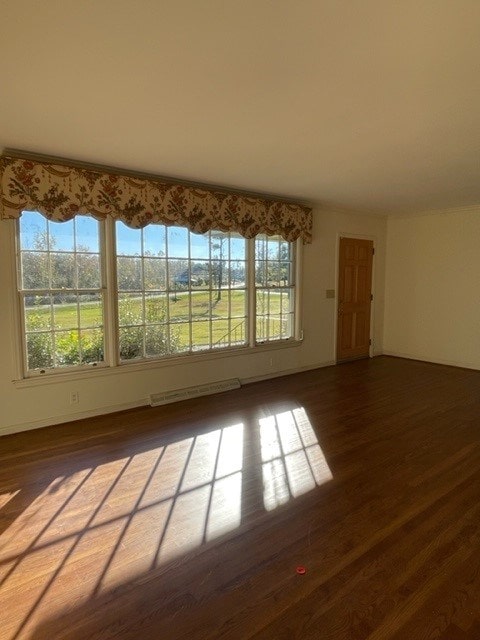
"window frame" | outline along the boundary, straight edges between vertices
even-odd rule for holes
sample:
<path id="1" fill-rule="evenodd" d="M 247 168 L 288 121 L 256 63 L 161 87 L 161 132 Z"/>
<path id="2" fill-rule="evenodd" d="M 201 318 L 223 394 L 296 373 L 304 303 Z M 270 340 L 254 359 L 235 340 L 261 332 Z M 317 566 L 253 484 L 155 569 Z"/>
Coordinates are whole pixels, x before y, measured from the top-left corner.
<path id="1" fill-rule="evenodd" d="M 290 245 L 289 254 L 290 276 L 288 285 L 269 285 L 268 280 L 263 284 L 258 284 L 255 276 L 254 281 L 255 297 L 253 309 L 255 320 L 255 346 L 266 344 L 275 344 L 279 342 L 291 339 L 297 337 L 297 322 L 296 324 L 297 310 L 296 300 L 297 294 L 297 282 L 298 274 L 296 269 L 298 244 L 289 242 L 277 235 L 268 237 L 266 234 L 259 234 L 251 240 L 255 253 L 253 267 L 256 274 L 257 262 L 264 262 L 266 267 L 265 274 L 268 275 L 268 266 L 272 261 L 268 256 L 268 252 L 265 258 L 257 259 L 256 249 L 255 245 L 259 237 L 265 238 L 268 246 L 269 239 L 279 243 L 284 242 Z M 278 337 L 271 338 L 269 334 L 269 324 L 272 319 L 270 313 L 259 315 L 257 312 L 257 295 L 259 292 L 268 293 L 268 309 L 270 309 L 270 296 L 272 292 L 280 294 L 279 316 L 280 328 L 282 320 L 282 291 L 289 291 L 289 309 L 287 314 L 291 316 L 293 321 L 291 327 L 291 335 L 286 337 Z M 258 321 L 260 317 L 264 318 L 268 318 L 268 323 L 267 336 L 258 340 Z M 272 260 L 280 265 L 281 259 L 276 260 Z"/>
<path id="2" fill-rule="evenodd" d="M 22 251 L 20 238 L 21 232 L 20 226 L 21 218 L 14 221 L 14 237 L 13 241 L 15 266 L 15 284 L 14 291 L 16 303 L 15 308 L 16 324 L 20 331 L 17 342 L 19 346 L 18 360 L 21 368 L 20 374 L 22 379 L 28 379 L 54 375 L 68 374 L 74 372 L 107 368 L 111 366 L 111 355 L 110 346 L 107 340 L 111 315 L 107 314 L 107 301 L 108 295 L 106 258 L 107 254 L 105 246 L 106 237 L 105 220 L 97 220 L 92 216 L 83 216 L 92 218 L 98 222 L 98 251 L 100 271 L 100 287 L 80 289 L 68 289 L 77 295 L 87 292 L 97 292 L 101 297 L 102 303 L 103 355 L 103 361 L 87 362 L 71 365 L 32 369 L 28 369 L 27 330 L 24 309 L 24 298 L 27 291 L 36 291 L 40 294 L 44 293 L 50 296 L 52 291 L 59 291 L 63 289 L 51 287 L 47 289 L 27 290 L 23 288 L 22 269 L 22 262 L 21 257 Z M 54 328 L 50 328 L 49 333 L 57 333 Z M 51 252 L 49 248 L 46 252 L 49 256 Z M 82 327 L 78 326 L 79 332 Z M 67 253 L 78 253 L 76 251 Z"/>
<path id="3" fill-rule="evenodd" d="M 303 341 L 302 309 L 303 244 L 301 238 L 289 243 L 292 253 L 292 287 L 294 299 L 292 307 L 293 319 L 292 333 L 290 337 L 257 342 L 256 329 L 256 297 L 257 289 L 255 279 L 255 238 L 245 239 L 246 245 L 246 328 L 247 336 L 245 344 L 175 353 L 157 357 L 138 358 L 130 360 L 120 360 L 117 273 L 116 263 L 117 259 L 116 246 L 115 220 L 109 216 L 105 219 L 99 220 L 99 248 L 102 279 L 101 288 L 103 299 L 104 361 L 44 369 L 28 370 L 27 335 L 21 297 L 23 295 L 21 273 L 20 218 L 11 224 L 12 249 L 14 264 L 12 271 L 13 280 L 12 295 L 14 303 L 14 317 L 16 329 L 15 356 L 17 376 L 14 382 L 27 386 L 31 384 L 52 382 L 56 379 L 75 379 L 131 371 L 137 371 L 171 365 L 173 361 L 179 364 L 229 357 L 236 354 L 255 353 L 300 345 Z"/>
<path id="4" fill-rule="evenodd" d="M 234 348 L 244 348 L 250 346 L 248 334 L 248 262 L 247 257 L 248 241 L 237 233 L 216 231 L 199 234 L 182 227 L 155 225 L 162 228 L 161 234 L 164 238 L 161 257 L 145 253 L 145 239 L 141 233 L 138 251 L 127 253 L 122 250 L 116 254 L 117 267 L 122 259 L 135 261 L 138 273 L 135 279 L 141 281 L 141 286 L 128 286 L 116 290 L 119 307 L 130 298 L 141 299 L 142 303 L 138 316 L 132 323 L 123 323 L 120 311 L 117 317 L 120 333 L 130 329 L 142 336 L 143 346 L 138 341 L 138 349 L 144 354 L 122 359 L 121 339 L 119 346 L 120 364 L 178 357 L 200 353 L 209 353 Z M 165 333 L 166 354 L 146 355 L 145 348 L 148 330 L 160 326 Z M 158 260 L 164 263 L 163 285 L 158 288 L 147 287 L 145 277 L 147 260 Z M 165 314 L 163 323 L 150 322 L 146 313 L 146 304 L 151 294 L 165 297 L 164 303 L 160 304 Z M 184 255 L 178 256 L 170 250 L 176 228 L 185 234 Z M 238 288 L 231 286 L 231 269 L 241 264 L 245 279 Z M 194 254 L 195 237 L 207 242 L 208 254 L 197 258 Z M 208 301 L 209 312 L 199 312 L 194 302 L 197 294 L 203 294 Z M 199 285 L 191 284 L 195 279 L 195 269 L 201 266 L 209 276 Z M 219 273 L 223 273 L 222 284 L 213 278 L 213 270 L 221 262 L 223 266 Z M 213 299 L 221 292 L 215 303 L 222 300 L 223 313 L 214 312 Z M 242 240 L 242 254 L 232 257 L 237 240 Z M 177 314 L 178 309 L 171 304 L 179 298 L 183 303 L 183 313 Z M 196 335 L 196 327 L 207 332 L 206 339 Z M 234 331 L 241 326 L 240 339 L 234 339 Z M 115 230 L 123 228 L 121 220 L 116 222 Z M 172 338 L 180 341 L 176 348 L 171 345 Z M 234 297 L 239 303 L 239 308 L 234 310 Z M 178 277 L 186 277 L 185 282 L 178 282 Z M 117 268 L 117 277 L 121 272 L 121 268 Z M 221 247 L 217 256 L 218 245 L 220 241 Z M 222 334 L 218 340 L 218 331 Z"/>

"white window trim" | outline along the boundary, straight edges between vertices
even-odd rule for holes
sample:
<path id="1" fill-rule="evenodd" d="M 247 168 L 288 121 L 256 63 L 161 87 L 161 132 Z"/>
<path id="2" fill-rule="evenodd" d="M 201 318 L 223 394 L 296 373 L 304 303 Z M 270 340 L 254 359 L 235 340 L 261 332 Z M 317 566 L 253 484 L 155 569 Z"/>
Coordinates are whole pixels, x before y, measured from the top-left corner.
<path id="1" fill-rule="evenodd" d="M 302 264 L 302 256 L 301 252 L 303 244 L 299 238 L 296 243 L 292 243 L 292 250 L 293 254 L 292 263 L 294 267 L 293 280 L 291 285 L 282 289 L 287 290 L 289 289 L 293 291 L 293 304 L 292 306 L 294 321 L 292 336 L 288 338 L 257 340 L 256 335 L 257 316 L 256 313 L 256 297 L 257 291 L 268 291 L 270 287 L 257 287 L 255 281 L 255 275 L 253 275 L 253 281 L 252 285 L 254 298 L 252 304 L 255 305 L 251 307 L 253 312 L 251 315 L 253 319 L 253 337 L 252 346 L 260 346 L 268 344 L 277 344 L 289 340 L 299 340 L 301 335 L 301 324 L 296 322 L 300 312 L 300 308 L 297 303 L 297 288 L 301 279 L 301 272 L 298 266 Z M 250 241 L 254 250 L 255 237 Z M 255 265 L 255 255 L 252 264 Z"/>
<path id="2" fill-rule="evenodd" d="M 113 325 L 110 318 L 114 321 L 114 317 L 108 315 L 106 310 L 107 304 L 108 290 L 106 281 L 108 270 L 106 264 L 108 254 L 106 250 L 106 239 L 108 235 L 105 228 L 105 221 L 99 221 L 99 252 L 102 280 L 98 290 L 103 292 L 103 319 L 104 341 L 104 358 L 103 362 L 85 363 L 69 366 L 64 368 L 58 367 L 41 370 L 28 370 L 28 358 L 26 344 L 26 328 L 23 310 L 23 300 L 24 291 L 20 286 L 22 279 L 20 255 L 20 218 L 14 221 L 14 232 L 13 242 L 15 263 L 13 292 L 15 296 L 14 311 L 16 318 L 15 325 L 19 328 L 20 334 L 16 341 L 18 346 L 16 350 L 17 354 L 19 379 L 34 379 L 78 372 L 85 372 L 97 369 L 103 369 L 110 366 L 107 358 L 112 356 L 108 350 L 107 333 Z"/>
<path id="3" fill-rule="evenodd" d="M 119 365 L 119 358 L 116 352 L 116 346 L 118 342 L 118 298 L 116 294 L 117 287 L 116 274 L 116 264 L 115 246 L 116 242 L 115 233 L 115 222 L 109 215 L 102 226 L 104 238 L 103 237 L 101 247 L 103 254 L 103 263 L 106 293 L 105 298 L 104 323 L 105 362 L 109 368 Z"/>
<path id="4" fill-rule="evenodd" d="M 20 264 L 19 221 L 11 221 L 10 234 L 13 260 L 11 296 L 15 329 L 15 340 L 14 359 L 15 377 L 12 381 L 17 388 L 22 388 L 71 380 L 98 378 L 123 373 L 162 368 L 241 355 L 260 353 L 268 351 L 301 346 L 303 341 L 302 312 L 303 243 L 300 238 L 293 244 L 294 258 L 294 331 L 290 338 L 260 342 L 256 341 L 255 239 L 247 240 L 246 264 L 247 270 L 247 321 L 248 339 L 245 345 L 204 350 L 164 356 L 159 358 L 145 358 L 128 361 L 121 361 L 117 348 L 118 342 L 118 295 L 116 278 L 115 221 L 110 216 L 100 222 L 100 251 L 103 277 L 102 288 L 105 292 L 104 303 L 104 362 L 71 366 L 67 368 L 48 369 L 44 373 L 28 371 L 26 359 L 25 334 L 25 324 L 21 307 L 19 290 L 20 276 L 19 270 Z"/>
<path id="5" fill-rule="evenodd" d="M 56 383 L 85 379 L 96 379 L 121 374 L 154 370 L 176 366 L 188 366 L 196 363 L 219 359 L 258 354 L 275 351 L 300 347 L 303 343 L 303 339 L 288 338 L 283 341 L 259 344 L 254 347 L 245 346 L 192 354 L 185 354 L 157 359 L 128 362 L 113 367 L 103 366 L 93 367 L 86 365 L 82 368 L 77 366 L 74 371 L 54 371 L 49 374 L 20 378 L 12 380 L 16 388 L 26 388 L 39 385 L 58 384 Z"/>

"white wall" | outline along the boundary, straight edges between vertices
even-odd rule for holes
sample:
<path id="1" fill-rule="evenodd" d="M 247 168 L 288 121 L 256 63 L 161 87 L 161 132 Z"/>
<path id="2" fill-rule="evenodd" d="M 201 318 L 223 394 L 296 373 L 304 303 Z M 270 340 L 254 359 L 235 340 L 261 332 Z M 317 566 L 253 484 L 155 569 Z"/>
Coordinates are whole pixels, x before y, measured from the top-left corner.
<path id="1" fill-rule="evenodd" d="M 64 381 L 43 378 L 36 383 L 15 382 L 15 317 L 13 312 L 14 292 L 14 258 L 9 234 L 14 223 L 4 221 L 0 222 L 0 379 L 0 434 L 71 420 L 88 415 L 103 413 L 147 403 L 149 394 L 182 387 L 236 377 L 244 380 L 333 364 L 335 356 L 336 300 L 325 298 L 325 289 L 336 289 L 338 236 L 344 233 L 374 239 L 376 248 L 374 266 L 373 341 L 375 353 L 382 353 L 386 218 L 320 211 L 314 211 L 314 242 L 304 247 L 303 325 L 305 339 L 301 346 L 216 358 L 208 358 L 180 364 L 170 364 L 135 372 L 127 366 L 106 375 L 99 371 L 91 371 L 92 376 Z M 72 406 L 69 402 L 70 393 L 75 390 L 79 392 L 80 403 Z"/>
<path id="2" fill-rule="evenodd" d="M 436 362 L 480 369 L 480 205 L 479 207 L 413 217 L 399 218 L 392 217 L 388 219 L 384 352 L 390 354 Z"/>

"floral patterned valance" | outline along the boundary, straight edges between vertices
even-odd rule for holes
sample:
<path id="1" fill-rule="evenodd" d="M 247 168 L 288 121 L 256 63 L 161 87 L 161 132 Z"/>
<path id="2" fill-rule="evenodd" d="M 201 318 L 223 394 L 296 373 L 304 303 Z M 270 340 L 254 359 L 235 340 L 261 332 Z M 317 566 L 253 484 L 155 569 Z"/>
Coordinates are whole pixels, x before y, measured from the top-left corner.
<path id="1" fill-rule="evenodd" d="M 312 210 L 303 205 L 167 182 L 163 180 L 107 173 L 87 168 L 2 156 L 0 160 L 1 186 L 1 218 L 18 218 L 23 210 L 35 210 L 56 221 L 65 221 L 80 213 L 90 214 L 100 219 L 110 215 L 132 227 L 139 228 L 154 222 L 170 225 L 186 226 L 195 232 L 202 233 L 210 230 L 234 231 L 249 239 L 260 233 L 283 236 L 289 242 L 301 237 L 305 243 L 311 242 L 312 228 Z"/>

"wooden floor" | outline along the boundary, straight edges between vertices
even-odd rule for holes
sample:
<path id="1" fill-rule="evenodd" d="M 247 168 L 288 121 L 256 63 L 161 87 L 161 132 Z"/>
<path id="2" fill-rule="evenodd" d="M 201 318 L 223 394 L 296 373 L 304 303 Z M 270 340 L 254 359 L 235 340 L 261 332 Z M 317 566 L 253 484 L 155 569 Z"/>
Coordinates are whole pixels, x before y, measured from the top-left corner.
<path id="1" fill-rule="evenodd" d="M 236 391 L 155 409 L 145 408 L 1 438 L 0 443 L 0 637 L 4 640 L 19 638 L 97 640 L 124 638 L 139 640 L 298 639 L 341 640 L 480 640 L 480 373 L 399 359 L 380 357 L 250 385 Z M 304 576 L 296 573 L 299 566 L 307 568 Z"/>

